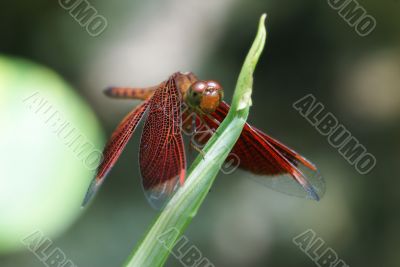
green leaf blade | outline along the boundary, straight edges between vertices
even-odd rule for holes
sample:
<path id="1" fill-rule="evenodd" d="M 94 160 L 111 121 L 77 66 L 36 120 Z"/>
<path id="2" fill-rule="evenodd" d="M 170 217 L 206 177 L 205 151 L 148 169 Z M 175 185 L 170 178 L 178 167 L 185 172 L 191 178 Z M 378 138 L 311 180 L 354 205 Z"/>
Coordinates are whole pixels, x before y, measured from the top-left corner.
<path id="1" fill-rule="evenodd" d="M 247 118 L 251 104 L 251 95 L 253 83 L 253 74 L 257 63 L 264 47 L 266 39 L 265 18 L 265 14 L 261 16 L 257 34 L 250 50 L 246 58 L 239 76 L 235 90 L 230 111 L 225 119 L 203 149 L 205 156 L 199 155 L 195 160 L 189 170 L 187 179 L 185 183 L 175 194 L 164 209 L 159 215 L 143 239 L 132 253 L 125 264 L 126 267 L 156 267 L 163 266 L 175 244 L 195 215 L 208 193 L 222 165 L 229 154 L 240 135 Z"/>

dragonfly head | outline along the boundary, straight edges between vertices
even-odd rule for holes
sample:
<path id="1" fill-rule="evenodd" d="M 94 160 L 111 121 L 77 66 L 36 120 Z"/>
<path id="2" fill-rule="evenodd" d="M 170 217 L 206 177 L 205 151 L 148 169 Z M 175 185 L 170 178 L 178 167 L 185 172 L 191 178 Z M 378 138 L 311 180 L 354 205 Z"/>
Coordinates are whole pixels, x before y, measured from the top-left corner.
<path id="1" fill-rule="evenodd" d="M 217 82 L 212 80 L 206 81 L 198 81 L 192 84 L 188 91 L 187 98 L 189 105 L 196 109 L 200 109 L 203 113 L 209 114 L 214 112 L 221 102 L 223 98 L 223 89 L 221 85 Z"/>

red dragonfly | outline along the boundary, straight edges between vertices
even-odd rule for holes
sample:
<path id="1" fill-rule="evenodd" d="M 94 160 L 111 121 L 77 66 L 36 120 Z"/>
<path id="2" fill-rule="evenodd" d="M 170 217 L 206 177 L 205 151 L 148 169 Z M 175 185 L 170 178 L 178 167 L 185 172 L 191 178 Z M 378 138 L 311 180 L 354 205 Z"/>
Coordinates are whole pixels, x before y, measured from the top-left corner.
<path id="1" fill-rule="evenodd" d="M 118 98 L 144 100 L 141 104 L 133 109 L 122 121 L 112 135 L 103 152 L 104 157 L 88 190 L 83 203 L 85 205 L 103 182 L 108 173 L 120 156 L 123 150 L 142 118 L 146 117 L 140 143 L 139 162 L 143 188 L 151 205 L 156 208 L 160 208 L 165 202 L 185 180 L 186 168 L 186 159 L 182 132 L 189 130 L 195 134 L 193 139 L 198 144 L 204 144 L 212 135 L 226 116 L 230 107 L 223 99 L 223 89 L 219 83 L 212 80 L 204 81 L 200 80 L 192 73 L 185 73 L 177 72 L 159 85 L 147 88 L 110 87 L 104 91 L 107 96 Z M 261 182 L 280 191 L 317 200 L 322 196 L 325 190 L 325 184 L 315 166 L 302 156 L 256 128 L 246 123 L 242 132 L 227 161 L 237 158 L 238 167 L 253 174 Z M 209 131 L 205 134 L 195 135 L 200 131 L 205 125 Z"/>

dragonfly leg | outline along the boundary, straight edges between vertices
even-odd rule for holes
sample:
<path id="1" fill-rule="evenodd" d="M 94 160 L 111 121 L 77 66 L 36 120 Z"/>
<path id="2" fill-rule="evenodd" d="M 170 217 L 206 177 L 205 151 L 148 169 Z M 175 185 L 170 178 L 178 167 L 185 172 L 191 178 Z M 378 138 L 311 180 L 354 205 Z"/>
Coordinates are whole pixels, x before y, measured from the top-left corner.
<path id="1" fill-rule="evenodd" d="M 220 124 L 221 123 L 209 114 L 204 114 L 215 123 L 217 124 L 217 129 L 219 126 Z M 217 137 L 219 135 L 216 131 L 216 129 L 212 129 L 215 135 L 216 133 Z M 204 124 L 206 123 L 203 118 L 201 118 Z"/>
<path id="2" fill-rule="evenodd" d="M 201 154 L 204 160 L 205 154 L 198 145 L 193 142 L 193 138 L 191 138 L 190 141 L 190 148 L 192 148 Z M 197 128 L 196 120 L 196 116 L 192 116 L 192 133 L 192 137 L 193 137 L 198 133 Z"/>
<path id="3" fill-rule="evenodd" d="M 203 150 L 202 150 L 191 141 L 190 143 L 191 147 L 201 154 L 203 159 L 205 158 L 205 154 Z"/>

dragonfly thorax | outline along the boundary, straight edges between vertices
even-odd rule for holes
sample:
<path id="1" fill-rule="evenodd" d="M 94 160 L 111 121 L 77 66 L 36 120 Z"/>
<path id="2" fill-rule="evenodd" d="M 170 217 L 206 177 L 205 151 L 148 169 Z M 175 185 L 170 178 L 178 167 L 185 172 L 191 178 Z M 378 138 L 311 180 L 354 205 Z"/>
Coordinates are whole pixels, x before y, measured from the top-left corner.
<path id="1" fill-rule="evenodd" d="M 204 113 L 209 114 L 215 111 L 220 104 L 223 98 L 223 88 L 218 82 L 211 80 L 207 81 L 198 81 L 192 84 L 189 89 L 186 95 L 186 101 L 189 106 L 194 109 L 200 111 Z"/>

